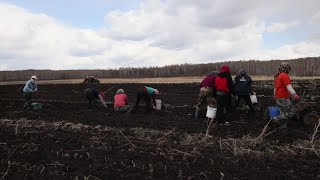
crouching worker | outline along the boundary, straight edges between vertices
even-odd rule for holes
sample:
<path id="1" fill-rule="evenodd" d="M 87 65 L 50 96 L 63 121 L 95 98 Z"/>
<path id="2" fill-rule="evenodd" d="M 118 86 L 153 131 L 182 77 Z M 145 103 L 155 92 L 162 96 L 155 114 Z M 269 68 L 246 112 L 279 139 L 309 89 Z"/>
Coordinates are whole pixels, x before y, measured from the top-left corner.
<path id="1" fill-rule="evenodd" d="M 104 95 L 105 96 L 103 92 L 98 92 L 96 89 L 92 88 L 87 88 L 86 90 L 85 88 L 84 94 L 88 100 L 89 101 L 88 108 L 89 109 L 93 108 L 92 107 L 92 103 L 93 105 L 96 101 L 100 101 L 103 106 L 107 108 L 108 106 L 107 107 L 106 103 L 104 99 Z"/>
<path id="2" fill-rule="evenodd" d="M 153 108 L 153 106 L 156 106 L 155 98 L 159 93 L 160 92 L 156 89 L 151 87 L 147 87 L 146 86 L 139 88 L 137 93 L 137 97 L 135 105 L 132 111 L 130 112 L 135 113 L 139 106 L 139 103 L 141 99 L 145 99 L 144 100 L 146 104 L 146 109 L 147 111 L 151 111 Z"/>
<path id="3" fill-rule="evenodd" d="M 24 105 L 24 106 L 22 107 L 27 108 L 31 106 L 32 93 L 33 94 L 37 92 L 37 86 L 36 82 L 37 78 L 34 74 L 30 79 L 30 80 L 27 81 L 23 89 Z"/>
<path id="4" fill-rule="evenodd" d="M 295 116 L 296 114 L 296 110 L 292 103 L 290 99 L 291 95 L 293 96 L 294 100 L 299 100 L 300 98 L 297 94 L 293 88 L 291 84 L 291 80 L 288 74 L 291 70 L 291 65 L 287 62 L 282 62 L 278 68 L 278 72 L 274 77 L 274 94 L 276 101 L 277 105 L 279 106 L 281 110 L 281 114 L 271 119 L 275 122 L 277 122 L 280 120 L 286 120 Z"/>
<path id="5" fill-rule="evenodd" d="M 235 78 L 235 90 L 237 94 L 238 98 L 235 105 L 235 108 L 238 107 L 241 99 L 245 99 L 244 100 L 249 107 L 250 109 L 251 114 L 254 114 L 255 112 L 255 111 L 250 98 L 250 94 L 253 95 L 254 93 L 252 87 L 252 80 L 250 76 L 246 74 L 245 70 L 241 68 L 238 74 Z"/>
<path id="6" fill-rule="evenodd" d="M 200 90 L 198 100 L 198 102 L 196 106 L 195 118 L 199 118 L 200 114 L 200 110 L 202 109 L 205 104 L 209 106 L 214 107 L 216 106 L 215 93 L 215 79 L 218 73 L 218 72 L 215 71 L 211 73 L 204 78 L 200 85 Z"/>
<path id="7" fill-rule="evenodd" d="M 128 105 L 128 98 L 123 89 L 118 89 L 115 96 L 114 97 L 114 110 L 118 112 L 126 112 L 130 110 L 132 106 Z"/>

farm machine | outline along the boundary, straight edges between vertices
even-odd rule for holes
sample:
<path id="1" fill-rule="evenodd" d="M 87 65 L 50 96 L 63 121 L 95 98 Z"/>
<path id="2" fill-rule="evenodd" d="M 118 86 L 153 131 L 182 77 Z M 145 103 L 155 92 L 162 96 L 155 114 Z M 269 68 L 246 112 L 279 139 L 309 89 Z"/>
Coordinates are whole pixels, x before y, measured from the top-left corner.
<path id="1" fill-rule="evenodd" d="M 100 80 L 99 80 L 93 76 L 87 76 L 83 82 L 83 84 L 99 84 L 100 82 Z"/>
<path id="2" fill-rule="evenodd" d="M 311 130 L 318 124 L 320 123 L 320 102 L 319 89 L 320 81 L 318 80 L 314 80 L 310 83 L 309 87 L 300 82 L 296 83 L 301 87 L 301 91 L 300 93 L 303 97 L 299 102 L 295 103 L 295 106 L 297 110 L 297 119 L 298 119 L 302 120 L 305 126 L 306 127 Z M 308 93 L 305 93 L 307 89 L 312 90 Z"/>
<path id="3" fill-rule="evenodd" d="M 320 97 L 318 96 L 313 96 L 309 97 L 305 97 L 295 104 L 295 106 L 297 110 L 297 118 L 298 120 L 302 120 L 305 127 L 309 129 L 309 130 L 313 130 L 313 129 L 316 125 L 320 123 L 320 114 L 319 116 L 320 108 Z"/>

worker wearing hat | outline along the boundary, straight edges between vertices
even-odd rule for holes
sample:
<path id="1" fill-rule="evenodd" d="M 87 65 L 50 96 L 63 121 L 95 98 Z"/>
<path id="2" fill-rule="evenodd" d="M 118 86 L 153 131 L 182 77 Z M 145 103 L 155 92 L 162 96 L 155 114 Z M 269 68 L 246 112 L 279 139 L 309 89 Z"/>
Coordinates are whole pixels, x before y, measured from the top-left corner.
<path id="1" fill-rule="evenodd" d="M 37 92 L 37 86 L 36 82 L 37 78 L 34 74 L 33 76 L 31 76 L 30 80 L 27 81 L 23 89 L 24 104 L 24 108 L 26 108 L 30 107 L 31 103 L 32 95 L 33 93 Z"/>

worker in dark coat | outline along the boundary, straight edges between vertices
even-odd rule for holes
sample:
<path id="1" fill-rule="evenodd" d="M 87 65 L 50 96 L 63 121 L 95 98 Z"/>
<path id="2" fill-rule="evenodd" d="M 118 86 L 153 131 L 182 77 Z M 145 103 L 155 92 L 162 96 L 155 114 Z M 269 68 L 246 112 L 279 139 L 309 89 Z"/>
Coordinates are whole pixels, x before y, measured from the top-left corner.
<path id="1" fill-rule="evenodd" d="M 86 90 L 85 88 L 84 94 L 88 100 L 89 101 L 88 104 L 88 108 L 90 109 L 92 108 L 92 104 L 98 101 L 101 102 L 102 105 L 107 108 L 109 106 L 107 106 L 105 101 L 104 99 L 105 95 L 104 92 L 100 92 L 93 88 L 87 88 Z"/>
<path id="2" fill-rule="evenodd" d="M 244 69 L 240 69 L 238 74 L 235 78 L 235 89 L 238 98 L 236 102 L 236 107 L 238 107 L 240 100 L 243 99 L 249 107 L 252 114 L 253 113 L 255 112 L 250 97 L 251 93 L 252 95 L 254 94 L 252 86 L 252 80 L 250 76 L 248 75 Z"/>

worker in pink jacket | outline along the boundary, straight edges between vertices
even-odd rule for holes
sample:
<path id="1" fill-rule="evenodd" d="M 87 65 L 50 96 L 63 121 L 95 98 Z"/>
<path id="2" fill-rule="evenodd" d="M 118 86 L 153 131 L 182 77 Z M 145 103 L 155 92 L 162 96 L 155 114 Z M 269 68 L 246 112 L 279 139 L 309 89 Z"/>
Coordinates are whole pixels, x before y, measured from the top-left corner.
<path id="1" fill-rule="evenodd" d="M 118 112 L 126 112 L 130 110 L 133 107 L 128 104 L 128 98 L 123 89 L 118 89 L 115 96 L 114 97 L 114 110 Z"/>

